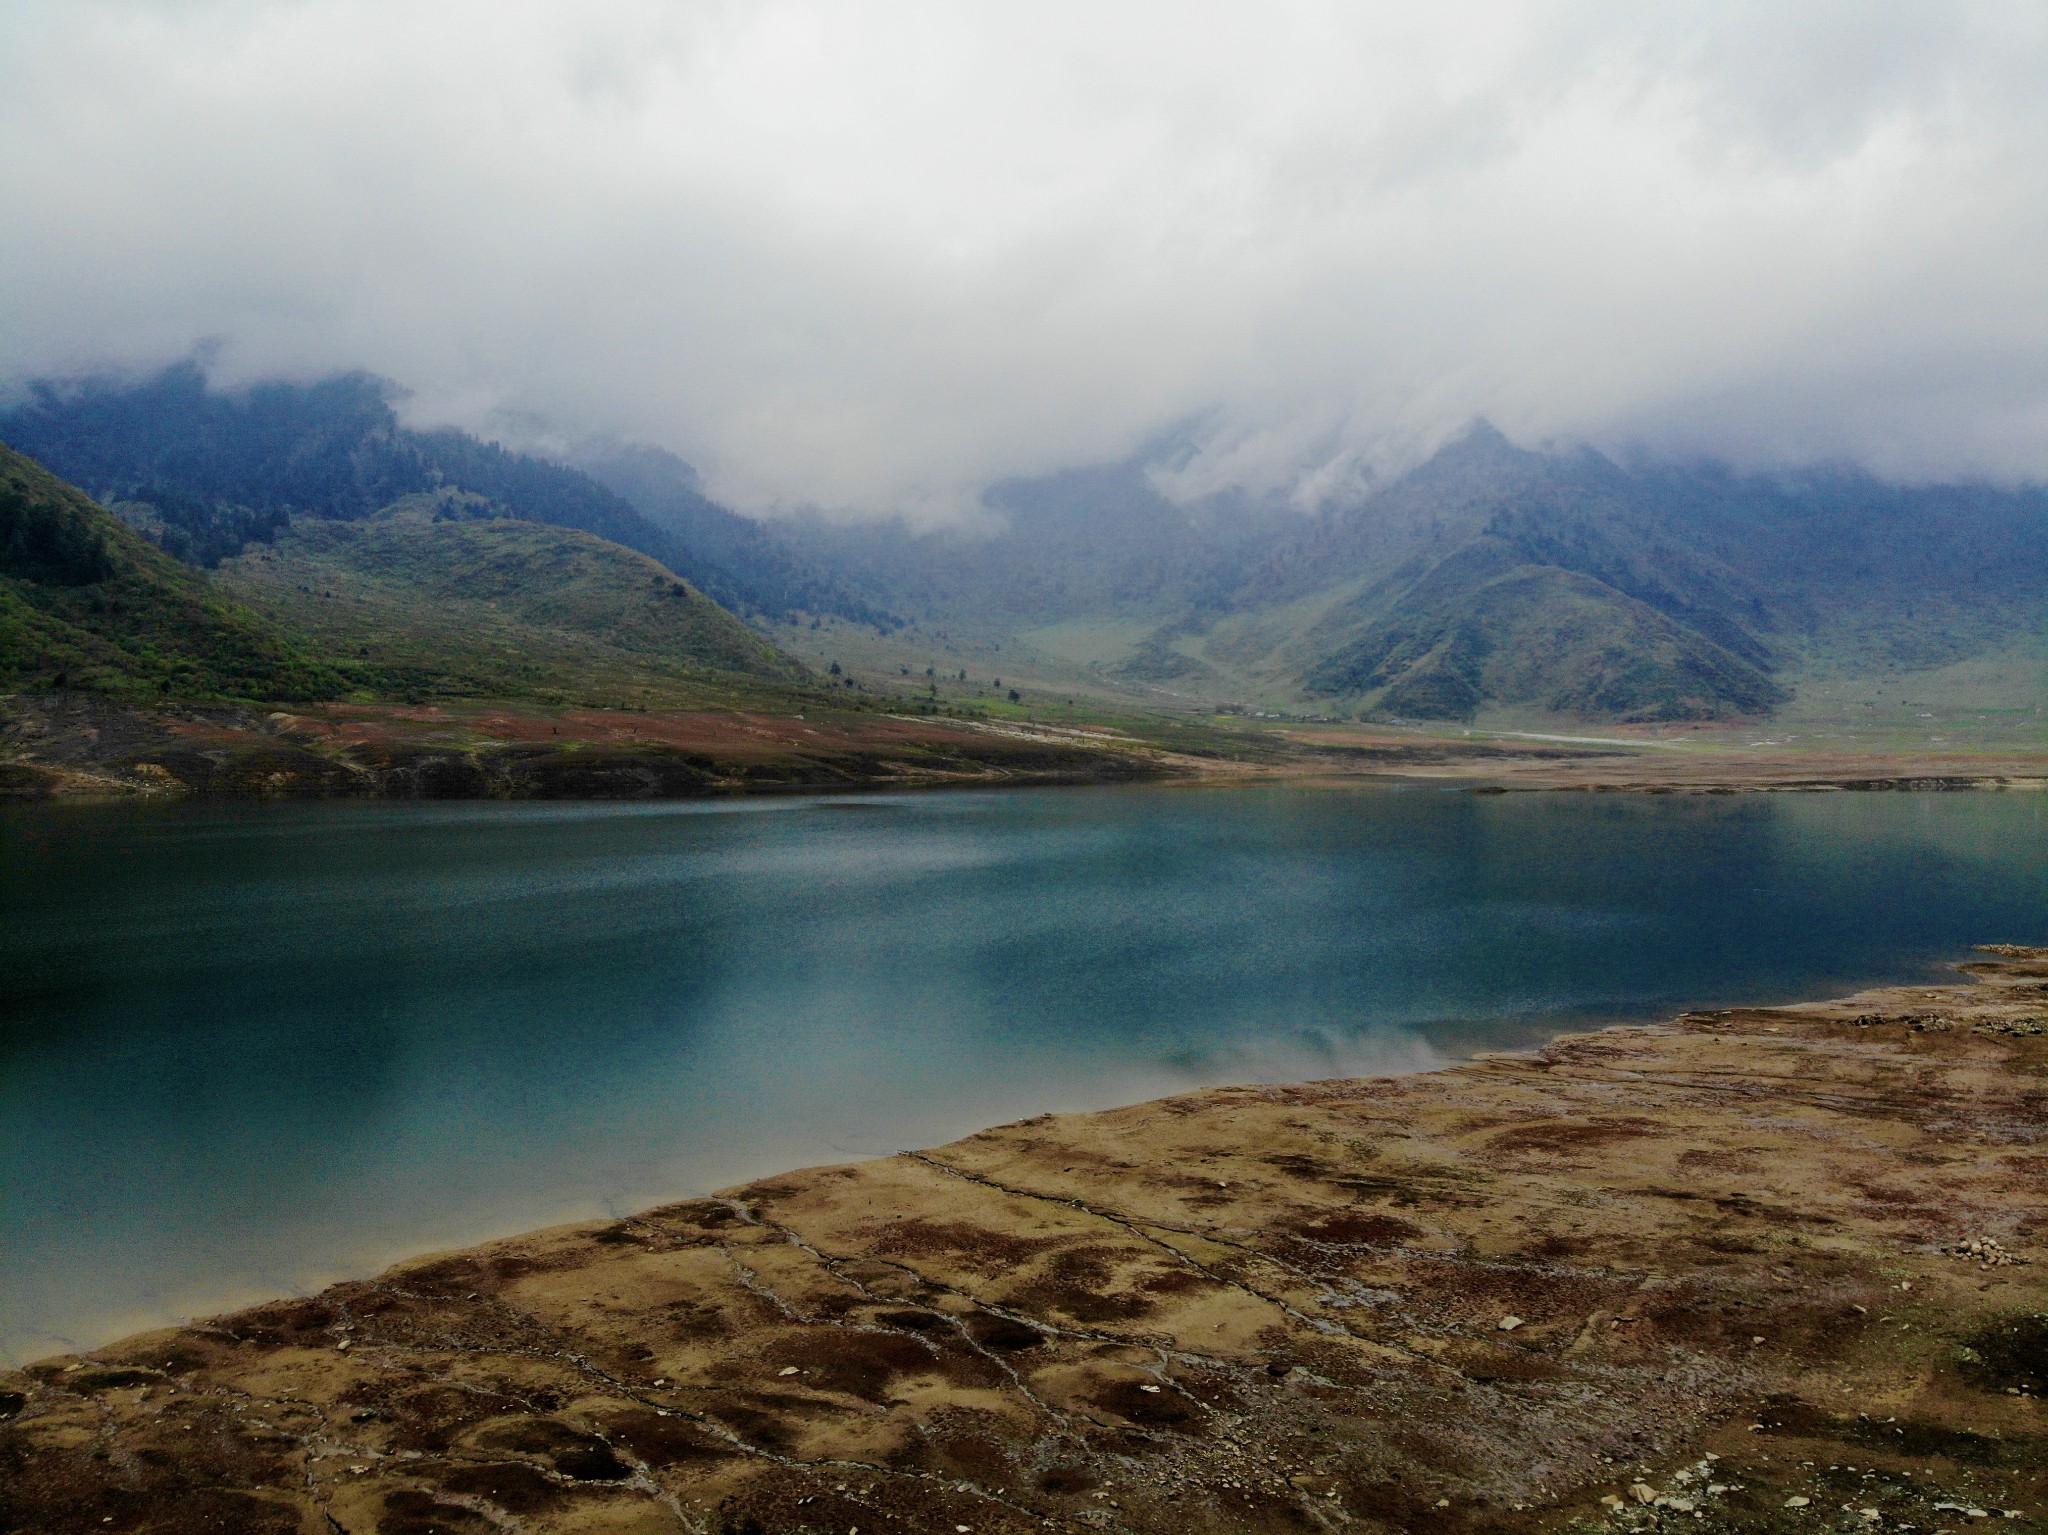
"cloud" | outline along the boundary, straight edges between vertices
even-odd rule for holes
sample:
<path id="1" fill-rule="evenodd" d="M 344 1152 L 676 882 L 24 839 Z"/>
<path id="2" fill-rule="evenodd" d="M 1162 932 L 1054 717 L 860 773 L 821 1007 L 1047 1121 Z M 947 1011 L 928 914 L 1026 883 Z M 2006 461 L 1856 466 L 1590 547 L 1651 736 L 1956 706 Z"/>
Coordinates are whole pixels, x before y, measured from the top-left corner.
<path id="1" fill-rule="evenodd" d="M 1845 457 L 1900 475 L 2048 475 L 2048 14 L 2036 4 L 1864 0 L 1393 4 L 896 0 L 585 0 L 13 0 L 0 14 L 0 364 L 11 377 L 158 364 L 210 342 L 225 381 L 365 366 L 407 384 L 419 419 L 479 426 L 532 419 L 661 443 L 700 464 L 712 489 L 744 505 L 953 516 L 995 478 L 1119 456 L 1185 422 L 1195 445 L 1166 481 L 1186 495 L 1231 484 L 1309 502 L 1341 495 L 1483 413 L 1512 435 L 1771 461 Z"/>

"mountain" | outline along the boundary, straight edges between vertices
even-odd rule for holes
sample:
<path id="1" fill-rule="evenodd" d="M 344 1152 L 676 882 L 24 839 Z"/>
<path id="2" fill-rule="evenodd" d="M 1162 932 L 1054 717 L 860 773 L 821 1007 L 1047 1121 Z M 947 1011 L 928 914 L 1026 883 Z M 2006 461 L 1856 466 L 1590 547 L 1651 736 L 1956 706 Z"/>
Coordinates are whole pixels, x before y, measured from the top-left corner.
<path id="1" fill-rule="evenodd" d="M 638 510 L 648 521 L 672 535 L 691 555 L 706 593 L 732 609 L 791 620 L 797 614 L 832 615 L 887 630 L 902 622 L 851 591 L 843 581 L 794 549 L 760 521 L 737 514 L 702 494 L 695 468 L 668 451 L 642 445 L 612 443 L 585 447 L 574 456 L 574 465 Z"/>
<path id="2" fill-rule="evenodd" d="M 1482 429 L 1379 497 L 1336 516 L 1270 557 L 1236 597 L 1241 608 L 1300 585 L 1300 571 L 1378 573 L 1372 554 L 1408 556 L 1365 590 L 1332 605 L 1294 652 L 1306 692 L 1424 717 L 1469 718 L 1489 701 L 1622 721 L 1707 719 L 1764 714 L 1789 696 L 1776 674 L 1819 663 L 1855 671 L 1939 666 L 2041 632 L 2048 607 L 2048 492 L 1983 486 L 1898 487 L 1847 471 L 1745 477 L 1717 467 L 1626 469 L 1589 450 L 1557 455 L 1525 452 Z"/>
<path id="3" fill-rule="evenodd" d="M 512 451 L 457 431 L 414 432 L 401 426 L 390 403 L 392 386 L 365 374 L 343 375 L 312 384 L 267 383 L 239 392 L 214 391 L 199 368 L 185 363 L 138 384 L 109 380 L 34 384 L 23 401 L 0 415 L 0 438 L 95 495 L 182 560 L 209 568 L 275 536 L 297 516 L 347 520 L 369 516 L 405 496 L 452 488 L 481 496 L 517 518 L 584 531 L 640 552 L 736 609 L 780 618 L 808 606 L 872 623 L 888 620 L 776 545 L 771 533 L 694 493 L 664 490 L 650 497 L 666 515 L 658 521 L 584 470 Z M 627 454 L 617 472 L 637 489 L 660 479 Z"/>
<path id="4" fill-rule="evenodd" d="M 1235 599 L 1241 609 L 1296 593 L 1310 571 L 1327 587 L 1332 577 L 1364 573 L 1368 586 L 1333 603 L 1293 650 L 1306 694 L 1357 701 L 1382 714 L 1469 720 L 1490 703 L 1622 721 L 1704 720 L 1765 714 L 1789 696 L 1770 676 L 1777 660 L 1771 639 L 1781 621 L 1740 573 L 1699 547 L 1625 471 L 1593 452 L 1546 456 L 1516 449 L 1490 427 L 1480 426 L 1367 504 L 1322 520 L 1270 554 Z"/>
<path id="5" fill-rule="evenodd" d="M 1141 461 L 998 486 L 987 502 L 1002 526 L 993 535 L 913 534 L 901 527 L 799 528 L 792 534 L 817 561 L 914 620 L 970 630 L 1108 687 L 1383 717 L 1466 720 L 1507 712 L 1648 723 L 1767 716 L 1814 676 L 1908 673 L 2039 644 L 2048 618 L 2048 490 L 1984 485 L 1898 486 L 1846 469 L 1745 475 L 1717 465 L 1623 465 L 1592 451 L 1530 452 L 1481 422 L 1418 467 L 1357 500 L 1309 517 L 1214 501 L 1183 508 L 1164 497 Z"/>
<path id="6" fill-rule="evenodd" d="M 864 686 L 981 696 L 1083 692 L 1190 707 L 1231 705 L 1363 717 L 1466 721 L 1544 716 L 1643 723 L 1763 718 L 1821 687 L 1964 667 L 2031 677 L 2048 625 L 2048 489 L 1977 484 L 1897 485 L 1839 468 L 1756 475 L 1714 464 L 1622 463 L 1588 450 L 1531 451 L 1480 422 L 1412 470 L 1314 515 L 1227 494 L 1185 504 L 1164 493 L 1161 456 L 1001 482 L 986 493 L 983 527 L 917 532 L 902 524 L 756 523 L 706 498 L 688 464 L 656 449 L 619 445 L 582 449 L 577 465 L 548 462 L 453 432 L 413 432 L 398 425 L 386 385 L 361 375 L 219 393 L 189 366 L 138 384 L 41 385 L 0 418 L 0 438 L 38 454 L 167 551 L 222 573 L 223 588 L 326 647 L 328 663 L 368 691 L 630 698 L 671 695 L 714 673 L 768 687 L 802 675 L 785 651 Z M 713 604 L 753 617 L 781 650 L 749 637 Z M 690 595 L 651 603 L 658 577 Z M 549 541 L 538 529 L 572 530 L 594 542 Z"/>
<path id="7" fill-rule="evenodd" d="M 217 581 L 233 597 L 384 677 L 386 689 L 414 697 L 472 697 L 677 705 L 726 696 L 737 686 L 802 684 L 806 672 L 735 617 L 645 555 L 582 531 L 514 518 L 480 495 L 446 490 L 407 497 L 370 516 L 347 520 L 296 518 L 286 530 L 219 566 Z"/>
<path id="8" fill-rule="evenodd" d="M 1766 713 L 1789 696 L 1757 662 L 1744 658 L 1606 581 L 1553 562 L 1534 561 L 1512 540 L 1487 534 L 1425 570 L 1365 625 L 1302 675 L 1305 691 L 1320 696 L 1366 698 L 1385 715 L 1469 721 L 1488 702 L 1532 704 L 1548 712 L 1630 721 L 1701 720 Z"/>
<path id="9" fill-rule="evenodd" d="M 1221 515 L 1212 507 L 1183 508 L 1160 493 L 1140 464 L 1121 464 L 1064 471 L 1038 478 L 1000 481 L 984 497 L 994 529 L 914 532 L 899 524 L 829 524 L 815 519 L 791 524 L 786 536 L 850 584 L 923 619 L 1032 625 L 1103 613 L 1177 615 L 1204 596 L 1234 587 L 1264 528 L 1255 515 Z"/>
<path id="10" fill-rule="evenodd" d="M 0 688 L 11 690 L 85 689 L 127 698 L 304 700 L 337 695 L 346 685 L 338 672 L 271 622 L 214 591 L 204 577 L 175 562 L 90 499 L 21 454 L 0 446 Z"/>

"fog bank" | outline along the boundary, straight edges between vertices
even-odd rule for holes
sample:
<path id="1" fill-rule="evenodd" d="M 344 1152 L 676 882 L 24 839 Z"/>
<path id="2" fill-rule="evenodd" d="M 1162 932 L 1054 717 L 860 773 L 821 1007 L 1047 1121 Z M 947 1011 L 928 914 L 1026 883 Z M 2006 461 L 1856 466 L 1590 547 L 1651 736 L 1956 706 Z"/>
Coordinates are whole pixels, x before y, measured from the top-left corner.
<path id="1" fill-rule="evenodd" d="M 16 0 L 0 12 L 0 369 L 9 378 L 162 364 L 205 346 L 223 383 L 363 366 L 407 384 L 414 418 L 510 435 L 603 432 L 665 445 L 699 464 L 712 491 L 740 505 L 953 517 L 992 479 L 1122 456 L 1172 426 L 1189 434 L 1165 481 L 1179 495 L 1236 485 L 1309 503 L 1341 496 L 1483 414 L 1512 436 L 1768 462 L 1847 458 L 1892 475 L 2048 475 L 2048 10 L 2026 3 L 1440 4 L 1017 4 L 467 0 Z"/>

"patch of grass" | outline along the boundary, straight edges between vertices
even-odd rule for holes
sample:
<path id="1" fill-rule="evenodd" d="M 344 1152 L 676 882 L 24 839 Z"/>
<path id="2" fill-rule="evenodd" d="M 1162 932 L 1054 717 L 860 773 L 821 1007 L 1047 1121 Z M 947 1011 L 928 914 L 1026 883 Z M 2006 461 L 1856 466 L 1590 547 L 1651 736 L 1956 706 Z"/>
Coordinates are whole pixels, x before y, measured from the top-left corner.
<path id="1" fill-rule="evenodd" d="M 445 492 L 406 499 L 373 518 L 356 521 L 301 520 L 271 545 L 254 547 L 221 567 L 220 583 L 240 600 L 311 637 L 346 667 L 367 695 L 421 698 L 488 697 L 623 707 L 691 707 L 784 699 L 810 681 L 803 667 L 654 561 L 589 533 L 498 516 L 478 498 Z"/>
<path id="2" fill-rule="evenodd" d="M 2020 1313 L 1994 1318 L 1965 1337 L 1962 1358 L 1965 1372 L 1974 1383 L 1993 1390 L 2018 1389 L 2038 1393 L 2048 1389 L 2048 1313 Z"/>

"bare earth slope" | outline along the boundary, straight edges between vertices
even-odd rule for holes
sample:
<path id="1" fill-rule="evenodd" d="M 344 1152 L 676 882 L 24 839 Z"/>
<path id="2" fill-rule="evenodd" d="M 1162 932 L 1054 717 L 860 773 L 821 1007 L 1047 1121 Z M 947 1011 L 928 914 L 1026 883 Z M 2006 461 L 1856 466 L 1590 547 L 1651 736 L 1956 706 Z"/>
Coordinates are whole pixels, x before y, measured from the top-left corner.
<path id="1" fill-rule="evenodd" d="M 1942 1529 L 2048 1517 L 2048 1263 L 2048 949 L 2001 948 L 1963 984 L 1868 993 L 1833 1003 L 1727 1012 L 1561 1039 L 1543 1051 L 1404 1078 L 1209 1091 L 1106 1113 L 1024 1121 L 927 1153 L 794 1174 L 618 1222 L 539 1232 L 0 1378 L 0 1528 L 11 1530 L 441 1531 L 1194 1531 Z"/>

